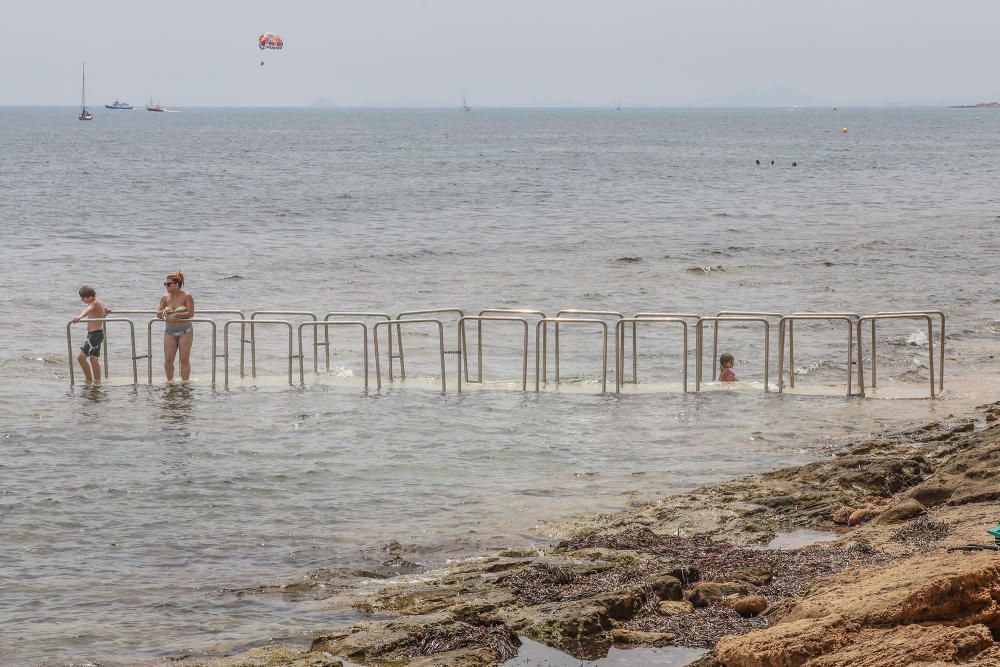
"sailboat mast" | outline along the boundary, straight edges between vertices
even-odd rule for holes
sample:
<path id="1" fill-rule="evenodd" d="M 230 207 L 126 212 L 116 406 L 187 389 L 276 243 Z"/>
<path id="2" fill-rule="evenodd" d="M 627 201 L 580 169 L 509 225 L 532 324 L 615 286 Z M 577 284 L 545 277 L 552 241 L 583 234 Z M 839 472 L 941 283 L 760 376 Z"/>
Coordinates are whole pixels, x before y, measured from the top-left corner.
<path id="1" fill-rule="evenodd" d="M 85 96 L 85 62 L 82 65 L 82 79 L 81 102 L 81 106 L 84 111 L 86 109 Z"/>

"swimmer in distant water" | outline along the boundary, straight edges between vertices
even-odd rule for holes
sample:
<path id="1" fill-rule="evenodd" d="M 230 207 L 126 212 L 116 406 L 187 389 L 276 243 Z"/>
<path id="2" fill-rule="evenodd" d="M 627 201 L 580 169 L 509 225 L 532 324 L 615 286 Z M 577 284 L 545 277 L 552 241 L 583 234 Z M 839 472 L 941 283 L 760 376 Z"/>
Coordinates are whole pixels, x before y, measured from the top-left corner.
<path id="1" fill-rule="evenodd" d="M 756 162 L 756 166 L 758 166 L 759 168 L 760 164 L 761 164 L 759 159 L 758 159 L 754 162 Z"/>
<path id="2" fill-rule="evenodd" d="M 195 316 L 195 309 L 193 297 L 189 292 L 183 290 L 184 274 L 178 271 L 167 276 L 164 286 L 167 290 L 167 294 L 161 297 L 156 316 L 166 321 L 164 336 L 164 368 L 168 382 L 174 378 L 174 359 L 178 351 L 180 352 L 180 372 L 182 381 L 188 381 L 190 374 L 190 354 L 193 343 L 193 326 L 188 320 Z"/>
<path id="3" fill-rule="evenodd" d="M 773 167 L 775 163 L 773 159 L 770 162 L 770 166 L 772 166 Z"/>
<path id="4" fill-rule="evenodd" d="M 86 383 L 101 383 L 101 369 L 99 358 L 101 347 L 104 341 L 104 323 L 97 321 L 88 321 L 87 326 L 88 331 L 86 340 L 81 347 L 77 358 L 84 374 Z M 85 318 L 89 320 L 98 320 L 106 317 L 110 310 L 97 298 L 95 289 L 89 285 L 83 285 L 79 290 L 80 299 L 87 305 L 71 322 L 76 323 Z M 89 368 L 87 361 L 89 357 Z"/>
<path id="5" fill-rule="evenodd" d="M 795 167 L 797 166 L 797 162 L 795 161 L 793 161 L 791 165 L 791 166 Z"/>
<path id="6" fill-rule="evenodd" d="M 724 353 L 720 358 L 720 369 L 719 380 L 723 382 L 736 382 L 738 379 L 733 369 L 735 362 L 734 356 L 729 353 Z"/>

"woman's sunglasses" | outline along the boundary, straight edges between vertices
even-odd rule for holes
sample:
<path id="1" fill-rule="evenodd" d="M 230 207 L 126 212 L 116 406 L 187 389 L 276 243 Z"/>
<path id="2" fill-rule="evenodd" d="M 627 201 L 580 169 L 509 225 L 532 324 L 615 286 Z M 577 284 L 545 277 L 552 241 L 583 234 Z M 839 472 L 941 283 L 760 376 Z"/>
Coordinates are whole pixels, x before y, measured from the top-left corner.
<path id="1" fill-rule="evenodd" d="M 162 284 L 166 287 L 167 287 L 174 284 L 180 284 L 175 281 L 169 281 Z"/>

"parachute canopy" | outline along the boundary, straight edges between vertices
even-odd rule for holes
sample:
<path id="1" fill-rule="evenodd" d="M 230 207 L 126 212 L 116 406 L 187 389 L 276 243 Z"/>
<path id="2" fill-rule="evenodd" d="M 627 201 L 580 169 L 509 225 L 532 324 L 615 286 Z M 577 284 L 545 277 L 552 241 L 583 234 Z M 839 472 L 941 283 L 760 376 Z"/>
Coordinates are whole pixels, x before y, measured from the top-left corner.
<path id="1" fill-rule="evenodd" d="M 279 50 L 283 48 L 283 40 L 279 35 L 268 32 L 267 33 L 261 34 L 258 40 L 258 45 L 261 50 L 270 49 L 275 50 Z"/>

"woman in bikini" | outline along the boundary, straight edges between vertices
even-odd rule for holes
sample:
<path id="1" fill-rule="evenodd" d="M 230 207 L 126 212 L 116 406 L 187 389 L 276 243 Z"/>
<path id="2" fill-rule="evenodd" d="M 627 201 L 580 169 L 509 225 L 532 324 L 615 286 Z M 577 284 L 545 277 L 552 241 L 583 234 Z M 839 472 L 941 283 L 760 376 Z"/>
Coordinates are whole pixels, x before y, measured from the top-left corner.
<path id="1" fill-rule="evenodd" d="M 196 315 L 193 296 L 188 292 L 183 290 L 184 276 L 182 272 L 178 271 L 167 276 L 164 283 L 167 293 L 161 297 L 157 311 L 157 317 L 166 321 L 164 337 L 164 367 L 167 380 L 172 381 L 174 373 L 174 360 L 177 352 L 180 351 L 180 373 L 182 381 L 188 381 L 190 374 L 190 354 L 193 342 L 193 325 L 188 321 Z"/>

